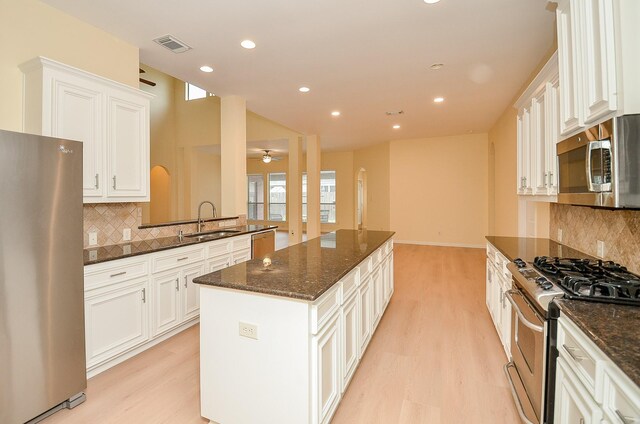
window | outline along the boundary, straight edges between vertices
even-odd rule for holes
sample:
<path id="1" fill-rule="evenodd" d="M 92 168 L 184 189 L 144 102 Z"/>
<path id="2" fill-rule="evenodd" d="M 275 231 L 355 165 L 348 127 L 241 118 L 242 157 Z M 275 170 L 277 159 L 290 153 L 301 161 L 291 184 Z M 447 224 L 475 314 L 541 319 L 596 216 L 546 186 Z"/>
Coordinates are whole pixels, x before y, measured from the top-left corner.
<path id="1" fill-rule="evenodd" d="M 185 99 L 186 101 L 204 98 L 208 96 L 213 96 L 213 93 L 207 93 L 207 91 L 201 88 L 189 83 L 185 83 Z"/>
<path id="2" fill-rule="evenodd" d="M 264 220 L 264 176 L 260 174 L 258 175 L 248 175 L 248 220 Z"/>
<path id="3" fill-rule="evenodd" d="M 286 221 L 286 173 L 268 173 L 269 183 L 269 221 Z"/>
<path id="4" fill-rule="evenodd" d="M 336 223 L 336 171 L 321 171 L 320 180 L 320 219 L 321 223 Z M 302 198 L 303 206 L 302 208 L 303 222 L 307 222 L 307 174 L 303 172 L 302 183 Z"/>

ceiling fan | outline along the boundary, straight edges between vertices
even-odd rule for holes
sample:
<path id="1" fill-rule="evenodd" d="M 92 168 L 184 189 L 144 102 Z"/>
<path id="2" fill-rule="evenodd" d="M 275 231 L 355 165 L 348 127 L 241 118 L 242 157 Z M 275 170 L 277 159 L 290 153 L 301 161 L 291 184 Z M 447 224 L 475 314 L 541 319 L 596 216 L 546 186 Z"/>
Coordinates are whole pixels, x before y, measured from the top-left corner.
<path id="1" fill-rule="evenodd" d="M 140 82 L 148 85 L 154 87 L 152 86 L 156 86 L 156 83 L 154 82 L 140 77 L 139 80 Z M 142 74 L 147 72 L 144 69 L 140 68 L 139 68 L 139 73 Z"/>
<path id="2" fill-rule="evenodd" d="M 281 157 L 274 157 L 270 154 L 271 150 L 263 150 L 265 153 L 262 157 L 261 159 L 263 162 L 268 164 L 269 163 L 272 161 L 278 161 L 282 159 Z"/>

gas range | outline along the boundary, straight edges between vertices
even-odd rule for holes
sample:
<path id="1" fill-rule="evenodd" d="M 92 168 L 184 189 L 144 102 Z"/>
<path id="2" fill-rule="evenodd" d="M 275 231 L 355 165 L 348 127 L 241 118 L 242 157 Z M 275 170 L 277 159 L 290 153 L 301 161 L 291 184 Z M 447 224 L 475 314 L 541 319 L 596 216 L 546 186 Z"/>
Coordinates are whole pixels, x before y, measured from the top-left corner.
<path id="1" fill-rule="evenodd" d="M 614 262 L 592 259 L 564 258 L 541 256 L 535 258 L 532 264 L 527 263 L 520 259 L 516 259 L 508 267 L 519 285 L 527 294 L 529 299 L 534 301 L 537 307 L 546 314 L 549 304 L 553 298 L 562 296 L 566 298 L 608 303 L 633 305 L 640 306 L 640 276 L 630 272 L 623 266 Z"/>

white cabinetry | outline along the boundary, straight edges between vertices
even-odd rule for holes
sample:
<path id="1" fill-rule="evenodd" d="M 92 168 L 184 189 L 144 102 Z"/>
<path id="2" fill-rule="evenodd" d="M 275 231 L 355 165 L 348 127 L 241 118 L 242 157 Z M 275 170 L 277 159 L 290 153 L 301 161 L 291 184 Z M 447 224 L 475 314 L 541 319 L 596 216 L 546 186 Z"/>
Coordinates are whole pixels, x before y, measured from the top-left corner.
<path id="1" fill-rule="evenodd" d="M 640 388 L 631 381 L 571 320 L 561 315 L 558 319 L 558 331 L 557 342 L 559 355 L 557 361 L 556 386 L 554 412 L 555 422 L 559 424 L 592 423 L 626 424 L 640 422 Z"/>
<path id="2" fill-rule="evenodd" d="M 557 26 L 560 81 L 560 132 L 565 138 L 580 131 L 584 127 L 599 123 L 615 115 L 640 113 L 640 87 L 637 78 L 640 68 L 636 50 L 640 37 L 637 30 L 637 18 L 640 14 L 640 3 L 636 0 L 559 0 L 557 8 Z"/>
<path id="3" fill-rule="evenodd" d="M 497 332 L 504 348 L 507 358 L 511 357 L 510 349 L 511 337 L 511 321 L 512 319 L 511 306 L 504 294 L 512 288 L 512 276 L 506 267 L 508 260 L 491 244 L 487 242 L 486 277 L 486 304 Z"/>
<path id="4" fill-rule="evenodd" d="M 514 105 L 518 110 L 517 129 L 517 193 L 521 195 L 553 196 L 557 195 L 556 150 L 556 145 L 558 141 L 558 89 L 559 85 L 557 56 L 555 53 Z"/>
<path id="5" fill-rule="evenodd" d="M 383 314 L 393 292 L 393 243 L 389 239 L 313 302 L 283 297 L 201 285 L 202 314 L 201 319 L 201 333 L 206 336 L 201 338 L 201 415 L 214 422 L 252 423 L 257 422 L 287 422 L 321 424 L 330 422 L 357 368 L 375 329 L 373 309 L 375 285 L 374 280 L 378 281 L 379 304 L 378 322 Z M 258 337 L 254 339 L 238 336 L 238 322 L 253 323 L 258 329 Z M 251 408 L 244 407 L 246 399 L 255 399 Z M 222 257 L 220 248 L 213 246 L 217 257 Z M 235 379 L 235 384 L 228 385 L 229 379 Z"/>
<path id="6" fill-rule="evenodd" d="M 315 398 L 312 402 L 312 413 L 314 418 L 313 422 L 318 424 L 329 422 L 339 403 L 341 395 L 341 364 L 340 349 L 341 327 L 340 313 L 335 313 L 332 318 L 324 327 L 320 333 L 312 338 L 311 342 L 312 348 L 312 357 L 311 361 L 313 394 Z"/>
<path id="7" fill-rule="evenodd" d="M 85 311 L 87 370 L 90 377 L 101 372 L 198 322 L 200 310 L 200 287 L 192 282 L 195 277 L 230 266 L 233 256 L 239 261 L 250 259 L 247 249 L 251 241 L 250 234 L 128 258 L 85 266 Z"/>
<path id="8" fill-rule="evenodd" d="M 152 96 L 142 91 L 39 56 L 20 67 L 24 74 L 25 109 L 24 128 L 26 132 L 83 141 L 83 195 L 85 203 L 120 202 L 149 201 L 149 103 Z"/>

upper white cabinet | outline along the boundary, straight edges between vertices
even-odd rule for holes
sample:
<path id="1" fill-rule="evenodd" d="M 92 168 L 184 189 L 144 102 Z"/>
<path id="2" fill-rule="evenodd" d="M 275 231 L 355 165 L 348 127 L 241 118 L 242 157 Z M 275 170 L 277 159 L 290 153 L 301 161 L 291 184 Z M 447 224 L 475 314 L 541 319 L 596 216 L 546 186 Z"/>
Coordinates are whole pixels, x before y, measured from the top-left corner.
<path id="1" fill-rule="evenodd" d="M 558 48 L 560 85 L 560 133 L 564 138 L 580 131 L 583 127 L 593 125 L 615 115 L 640 113 L 640 85 L 637 78 L 640 66 L 636 49 L 640 39 L 637 29 L 637 16 L 640 16 L 640 3 L 636 0 L 560 0 L 556 11 L 557 15 Z"/>
<path id="2" fill-rule="evenodd" d="M 559 116 L 558 111 L 559 80 L 558 73 L 558 57 L 555 53 L 514 105 L 518 109 L 517 128 L 517 153 L 518 157 L 517 168 L 517 193 L 523 195 L 532 195 L 553 196 L 557 194 L 556 151 L 556 145 L 559 140 L 558 135 Z"/>
<path id="3" fill-rule="evenodd" d="M 86 72 L 42 57 L 38 57 L 20 66 L 24 74 L 24 128 L 26 132 L 75 140 L 83 142 L 83 196 L 86 203 L 149 201 L 149 166 L 150 162 L 149 143 L 149 103 L 152 96 L 142 91 Z"/>

